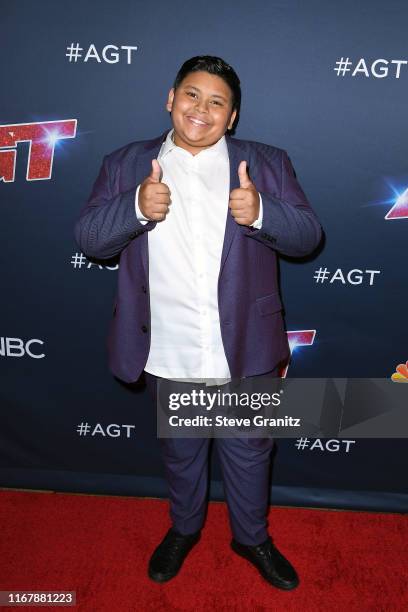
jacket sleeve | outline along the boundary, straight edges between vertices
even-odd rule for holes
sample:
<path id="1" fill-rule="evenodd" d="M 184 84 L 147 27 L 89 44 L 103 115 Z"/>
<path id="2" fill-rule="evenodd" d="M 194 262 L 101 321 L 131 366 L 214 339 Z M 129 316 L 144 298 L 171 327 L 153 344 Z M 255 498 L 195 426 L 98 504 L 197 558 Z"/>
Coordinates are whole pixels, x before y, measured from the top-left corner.
<path id="1" fill-rule="evenodd" d="M 318 219 L 296 178 L 294 170 L 287 154 L 282 149 L 281 154 L 280 192 L 279 197 L 263 191 L 259 192 L 262 197 L 263 205 L 263 216 L 262 227 L 256 231 L 253 231 L 248 235 L 287 256 L 299 257 L 307 255 L 314 251 L 321 239 L 322 229 Z"/>
<path id="2" fill-rule="evenodd" d="M 99 259 L 109 259 L 119 254 L 131 241 L 144 232 L 154 228 L 157 222 L 150 221 L 143 225 L 137 218 L 135 206 L 135 198 L 137 186 L 126 192 L 116 193 L 112 186 L 113 165 L 108 156 L 106 156 L 92 190 L 91 194 L 76 223 L 74 233 L 76 241 L 84 254 Z"/>

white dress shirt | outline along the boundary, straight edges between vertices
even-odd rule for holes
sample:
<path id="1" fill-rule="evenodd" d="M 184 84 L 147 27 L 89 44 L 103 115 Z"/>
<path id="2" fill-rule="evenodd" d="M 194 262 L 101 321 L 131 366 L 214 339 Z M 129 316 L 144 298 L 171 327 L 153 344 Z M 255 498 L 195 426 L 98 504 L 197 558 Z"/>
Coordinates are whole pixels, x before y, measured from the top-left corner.
<path id="1" fill-rule="evenodd" d="M 218 307 L 218 280 L 228 209 L 230 186 L 229 156 L 225 136 L 211 146 L 194 155 L 174 143 L 172 129 L 161 148 L 157 158 L 162 170 L 162 181 L 170 188 L 171 202 L 167 215 L 148 235 L 149 279 L 151 321 L 151 346 L 145 370 L 154 375 L 170 379 L 186 379 L 200 381 L 211 379 L 230 379 L 230 372 L 222 341 Z M 138 207 L 139 186 L 136 192 L 135 210 L 140 223 L 148 222 Z M 259 217 L 252 226 L 260 229 L 262 222 L 262 204 L 261 200 Z"/>

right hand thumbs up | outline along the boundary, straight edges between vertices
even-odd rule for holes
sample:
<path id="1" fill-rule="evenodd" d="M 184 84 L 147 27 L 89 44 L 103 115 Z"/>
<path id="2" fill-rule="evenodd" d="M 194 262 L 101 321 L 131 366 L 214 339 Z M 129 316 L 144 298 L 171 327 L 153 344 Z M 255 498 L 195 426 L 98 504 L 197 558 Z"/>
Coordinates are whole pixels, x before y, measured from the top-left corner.
<path id="1" fill-rule="evenodd" d="M 152 169 L 151 174 L 146 178 L 151 180 L 149 181 L 156 183 L 160 182 L 161 171 L 161 167 L 156 159 L 152 159 Z"/>
<path id="2" fill-rule="evenodd" d="M 166 217 L 171 203 L 169 186 L 161 182 L 161 168 L 157 160 L 153 158 L 151 172 L 142 183 L 139 191 L 138 202 L 139 207 L 143 215 L 150 220 L 161 221 Z"/>

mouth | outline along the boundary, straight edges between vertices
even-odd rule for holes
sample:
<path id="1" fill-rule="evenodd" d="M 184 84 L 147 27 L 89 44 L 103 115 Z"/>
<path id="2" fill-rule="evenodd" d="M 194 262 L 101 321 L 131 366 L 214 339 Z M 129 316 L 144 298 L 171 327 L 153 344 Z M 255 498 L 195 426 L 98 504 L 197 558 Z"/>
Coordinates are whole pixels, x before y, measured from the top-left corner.
<path id="1" fill-rule="evenodd" d="M 186 118 L 189 122 L 190 123 L 196 127 L 202 128 L 210 126 L 209 125 L 209 124 L 201 120 L 196 117 L 192 116 L 186 116 Z"/>

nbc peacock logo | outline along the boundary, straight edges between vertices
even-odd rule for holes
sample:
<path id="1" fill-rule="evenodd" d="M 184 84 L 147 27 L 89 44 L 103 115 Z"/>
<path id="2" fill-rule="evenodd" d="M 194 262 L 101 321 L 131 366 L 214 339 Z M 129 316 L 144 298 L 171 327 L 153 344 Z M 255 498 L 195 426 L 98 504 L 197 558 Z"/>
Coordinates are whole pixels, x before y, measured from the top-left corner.
<path id="1" fill-rule="evenodd" d="M 400 383 L 408 383 L 408 361 L 404 364 L 400 364 L 396 367 L 396 371 L 393 373 L 391 377 L 392 381 Z"/>

